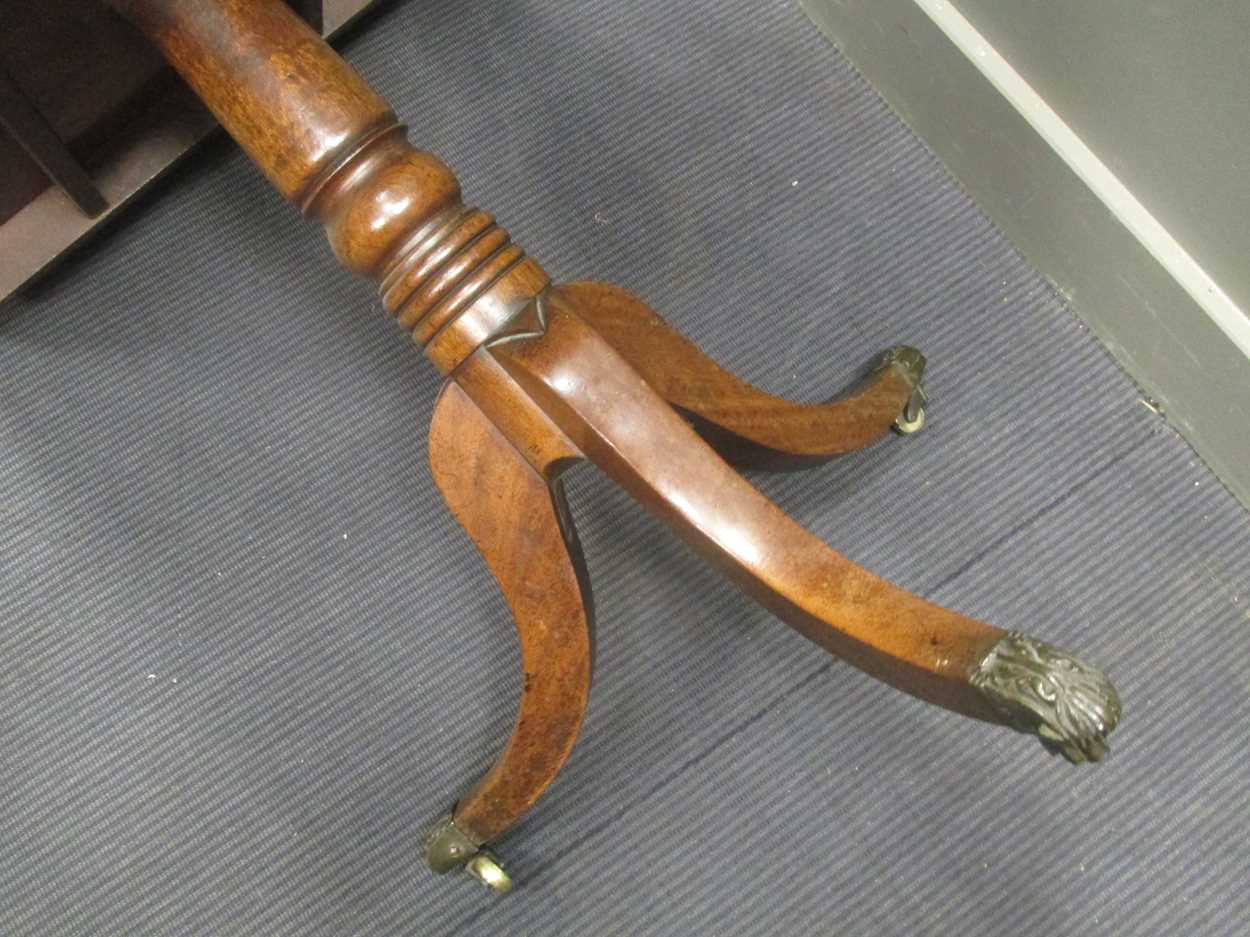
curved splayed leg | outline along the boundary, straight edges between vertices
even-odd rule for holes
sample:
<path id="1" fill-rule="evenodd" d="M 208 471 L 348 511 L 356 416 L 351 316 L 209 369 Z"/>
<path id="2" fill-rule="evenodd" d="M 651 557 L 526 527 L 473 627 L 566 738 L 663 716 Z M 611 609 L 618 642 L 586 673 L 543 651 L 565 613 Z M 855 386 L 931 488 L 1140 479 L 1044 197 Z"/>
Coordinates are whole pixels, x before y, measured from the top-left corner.
<path id="1" fill-rule="evenodd" d="M 851 392 L 829 403 L 804 404 L 767 394 L 721 367 L 660 317 L 650 306 L 624 289 L 609 284 L 584 282 L 562 286 L 559 290 L 579 316 L 589 323 L 665 400 L 689 416 L 694 427 L 721 455 L 735 465 L 768 468 L 799 468 L 868 446 L 892 428 L 907 436 L 920 430 L 925 423 L 924 394 L 920 381 L 926 361 L 915 348 L 900 346 L 888 350 L 870 374 Z"/>
<path id="2" fill-rule="evenodd" d="M 542 334 L 491 345 L 492 354 L 583 453 L 764 606 L 819 645 L 871 675 L 914 696 L 965 715 L 1036 734 L 1050 748 L 1076 760 L 1097 759 L 1119 716 L 1119 702 L 1107 678 L 1069 655 L 928 602 L 870 573 L 812 536 L 717 457 L 578 311 L 577 296 L 555 289 L 548 296 Z M 1028 648 L 1046 650 L 1030 656 L 1015 652 L 1022 639 Z"/>
<path id="3" fill-rule="evenodd" d="M 589 697 L 592 665 L 592 606 L 579 545 L 569 519 L 558 474 L 578 456 L 557 429 L 543 432 L 541 420 L 526 427 L 537 441 L 522 454 L 500 428 L 454 380 L 446 384 L 436 407 L 430 433 L 430 465 L 450 510 L 476 544 L 495 577 L 515 618 L 524 672 L 523 689 L 513 734 L 493 766 L 427 836 L 426 853 L 430 866 L 440 873 L 463 867 L 499 893 L 512 884 L 496 858 L 480 848 L 508 831 L 545 791 L 568 758 L 577 737 Z M 517 407 L 511 417 L 535 415 Z"/>

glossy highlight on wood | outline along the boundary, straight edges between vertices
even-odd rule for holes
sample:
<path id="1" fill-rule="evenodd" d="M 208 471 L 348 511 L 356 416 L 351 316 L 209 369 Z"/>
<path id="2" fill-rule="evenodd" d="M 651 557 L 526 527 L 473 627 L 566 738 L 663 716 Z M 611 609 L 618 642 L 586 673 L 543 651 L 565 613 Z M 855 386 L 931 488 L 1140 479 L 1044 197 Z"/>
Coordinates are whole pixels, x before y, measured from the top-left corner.
<path id="1" fill-rule="evenodd" d="M 413 147 L 393 111 L 314 31 L 277 0 L 112 0 L 112 5 L 143 29 L 184 79 L 281 192 L 308 217 L 323 223 L 336 257 L 351 272 L 380 281 L 384 305 L 445 373 L 455 368 L 501 321 L 514 315 L 548 282 L 545 274 L 486 213 L 464 207 L 457 178 L 439 158 Z M 455 322 L 468 314 L 460 331 Z"/>
<path id="2" fill-rule="evenodd" d="M 592 662 L 592 607 L 584 563 L 557 474 L 576 457 L 572 448 L 559 445 L 559 432 L 551 427 L 550 436 L 555 446 L 530 462 L 454 381 L 445 384 L 435 409 L 430 434 L 430 462 L 433 475 L 452 513 L 474 541 L 496 579 L 515 618 L 521 648 L 523 687 L 512 737 L 491 770 L 458 803 L 453 814 L 456 825 L 478 844 L 494 840 L 508 830 L 547 788 L 571 752 L 589 699 Z"/>
<path id="3" fill-rule="evenodd" d="M 582 317 L 575 290 L 570 297 L 556 287 L 548 295 L 543 336 L 491 346 L 489 351 L 590 460 L 728 575 L 750 595 L 816 643 L 873 676 L 935 704 L 988 721 L 1000 721 L 969 681 L 969 672 L 1004 635 L 1004 631 L 928 603 L 867 572 L 812 536 L 720 459 Z M 629 413 L 628 423 L 615 415 Z"/>
<path id="4" fill-rule="evenodd" d="M 879 365 L 853 392 L 828 403 L 801 404 L 762 392 L 719 366 L 639 299 L 618 286 L 601 283 L 575 283 L 561 286 L 561 295 L 667 402 L 690 417 L 707 441 L 734 465 L 771 468 L 807 467 L 815 462 L 858 450 L 884 436 L 891 428 L 918 386 L 920 374 L 887 353 Z"/>
<path id="5" fill-rule="evenodd" d="M 1020 695 L 1019 671 L 992 668 L 1022 638 L 924 600 L 879 578 L 817 539 L 741 477 L 730 463 L 804 463 L 854 451 L 879 439 L 917 397 L 923 357 L 913 349 L 894 349 L 853 393 L 827 404 L 799 404 L 764 393 L 716 365 L 636 297 L 617 287 L 587 282 L 556 287 L 488 213 L 464 206 L 456 178 L 438 158 L 413 148 L 387 105 L 278 0 L 112 0 L 140 25 L 288 199 L 325 226 L 335 254 L 350 271 L 379 281 L 384 305 L 447 377 L 430 432 L 430 465 L 443 496 L 493 572 L 515 619 L 525 677 L 512 737 L 492 767 L 435 828 L 431 863 L 440 871 L 462 863 L 503 872 L 477 848 L 506 834 L 551 783 L 572 750 L 588 702 L 592 654 L 591 594 L 559 477 L 572 464 L 591 461 L 760 603 L 816 644 L 897 689 L 966 716 L 1038 734 L 1051 747 L 1097 757 L 1120 712 L 1109 682 L 1083 677 L 1077 705 L 1096 719 L 1049 719 Z M 1050 648 L 1036 666 L 1066 666 L 1074 659 Z M 1045 684 L 1061 696 L 1076 682 L 1057 678 Z M 1082 738 L 1063 738 L 1069 724 Z"/>

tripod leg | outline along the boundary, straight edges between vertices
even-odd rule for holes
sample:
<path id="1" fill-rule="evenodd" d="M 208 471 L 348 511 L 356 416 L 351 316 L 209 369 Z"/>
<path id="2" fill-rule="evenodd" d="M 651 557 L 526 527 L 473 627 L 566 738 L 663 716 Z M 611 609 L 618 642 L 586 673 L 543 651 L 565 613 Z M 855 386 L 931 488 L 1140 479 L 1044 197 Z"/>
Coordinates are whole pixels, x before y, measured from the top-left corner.
<path id="1" fill-rule="evenodd" d="M 663 320 L 650 306 L 621 288 L 607 284 L 583 282 L 560 287 L 578 316 L 590 324 L 667 402 L 683 411 L 706 440 L 734 465 L 770 468 L 796 468 L 865 447 L 893 428 L 904 435 L 916 432 L 924 425 L 924 393 L 919 383 L 926 360 L 917 350 L 902 345 L 887 351 L 876 368 L 853 391 L 829 403 L 803 404 L 767 394 L 724 369 Z"/>
<path id="2" fill-rule="evenodd" d="M 464 867 L 500 892 L 511 886 L 497 860 L 479 848 L 507 832 L 536 801 L 557 775 L 574 745 L 588 701 L 592 666 L 592 606 L 581 554 L 558 478 L 550 479 L 524 456 L 456 382 L 448 381 L 437 404 L 430 433 L 430 463 L 436 481 L 452 513 L 474 541 L 494 575 L 513 614 L 519 638 L 524 678 L 514 733 L 493 766 L 457 804 L 451 816 L 437 824 L 427 838 L 427 859 L 437 872 Z M 564 458 L 543 462 L 553 476 L 573 458 L 570 450 L 557 444 L 546 447 Z"/>
<path id="3" fill-rule="evenodd" d="M 531 330 L 525 338 L 495 342 L 489 350 L 531 398 L 595 464 L 770 611 L 826 650 L 882 681 L 926 701 L 972 717 L 1009 726 L 1038 736 L 1044 745 L 1074 761 L 1099 760 L 1105 751 L 1105 738 L 1119 720 L 1120 706 L 1115 690 L 1103 674 L 1059 649 L 937 606 L 870 573 L 810 534 L 715 455 L 610 345 L 577 313 L 575 297 L 554 288 L 543 304 L 542 331 Z"/>

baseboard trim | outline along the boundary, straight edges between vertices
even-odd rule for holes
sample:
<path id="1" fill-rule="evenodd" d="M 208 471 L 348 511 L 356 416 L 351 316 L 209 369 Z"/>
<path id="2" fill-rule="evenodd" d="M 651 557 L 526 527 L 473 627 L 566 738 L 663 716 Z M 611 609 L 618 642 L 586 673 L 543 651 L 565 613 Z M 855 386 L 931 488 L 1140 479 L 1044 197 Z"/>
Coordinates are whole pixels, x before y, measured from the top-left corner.
<path id="1" fill-rule="evenodd" d="M 953 5 L 945 0 L 801 0 L 804 9 L 896 111 L 926 141 L 975 200 L 1018 247 L 1066 295 L 1078 313 L 1226 485 L 1245 505 L 1250 506 L 1250 349 L 1250 320 L 1179 242 Z"/>

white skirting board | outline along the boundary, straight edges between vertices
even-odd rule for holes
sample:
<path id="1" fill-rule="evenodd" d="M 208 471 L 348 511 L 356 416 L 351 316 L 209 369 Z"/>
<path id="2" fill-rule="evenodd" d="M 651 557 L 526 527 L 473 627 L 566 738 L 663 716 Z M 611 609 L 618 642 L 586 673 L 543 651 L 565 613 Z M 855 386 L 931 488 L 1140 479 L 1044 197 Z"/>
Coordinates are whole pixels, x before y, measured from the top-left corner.
<path id="1" fill-rule="evenodd" d="M 954 6 L 945 0 L 800 0 L 805 11 L 937 155 L 981 207 L 1035 265 L 1056 284 L 1084 320 L 1232 492 L 1250 507 L 1250 319 L 1160 222 Z"/>

